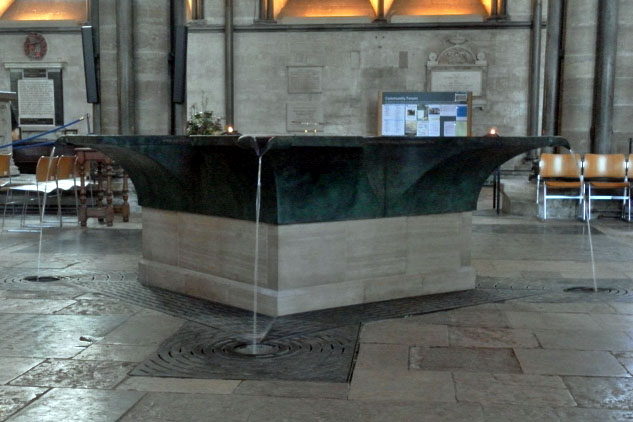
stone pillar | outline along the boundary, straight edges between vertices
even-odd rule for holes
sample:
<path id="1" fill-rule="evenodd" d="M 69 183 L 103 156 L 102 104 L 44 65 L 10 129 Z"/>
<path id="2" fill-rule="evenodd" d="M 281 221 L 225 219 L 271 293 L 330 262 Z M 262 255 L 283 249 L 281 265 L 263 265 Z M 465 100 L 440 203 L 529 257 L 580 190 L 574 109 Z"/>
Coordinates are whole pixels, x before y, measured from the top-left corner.
<path id="1" fill-rule="evenodd" d="M 530 81 L 529 102 L 529 127 L 528 131 L 530 136 L 539 136 L 539 123 L 538 119 L 539 115 L 540 89 L 540 81 L 541 53 L 542 7 L 541 0 L 533 0 L 533 17 L 531 47 Z"/>
<path id="2" fill-rule="evenodd" d="M 171 34 L 170 22 L 171 16 L 171 6 L 169 0 L 134 0 L 134 47 L 135 101 L 136 115 L 135 128 L 137 134 L 156 134 L 165 135 L 171 133 L 172 109 L 171 105 L 172 91 L 170 70 Z M 185 0 L 173 0 L 177 3 L 182 3 L 182 22 L 186 20 L 185 9 Z M 186 107 L 182 107 L 183 115 L 179 124 L 184 125 Z"/>
<path id="3" fill-rule="evenodd" d="M 8 144 L 12 142 L 12 137 L 10 101 L 18 99 L 16 93 L 12 92 L 0 91 L 0 145 Z M 20 175 L 18 168 L 16 167 L 12 157 L 11 162 L 11 170 L 10 168 L 11 175 Z M 9 147 L 1 148 L 0 153 L 5 154 L 12 153 L 13 149 L 10 145 Z"/>
<path id="4" fill-rule="evenodd" d="M 101 114 L 101 134 L 169 134 L 171 126 L 171 91 L 169 65 L 170 43 L 170 23 L 171 9 L 169 0 L 99 0 L 99 35 Z"/>
<path id="5" fill-rule="evenodd" d="M 540 89 L 541 49 L 542 13 L 542 7 L 541 0 L 533 0 L 532 28 L 530 73 L 529 110 L 528 134 L 531 136 L 539 136 Z M 533 161 L 538 159 L 538 150 L 531 150 L 526 155 L 528 160 Z"/>
<path id="6" fill-rule="evenodd" d="M 590 132 L 592 117 L 596 44 L 596 36 L 598 3 L 605 0 L 573 0 L 567 9 L 565 39 L 565 64 L 562 74 L 561 110 L 560 114 L 561 122 L 560 127 L 562 136 L 568 139 L 574 149 L 581 154 L 590 151 Z"/>
<path id="7" fill-rule="evenodd" d="M 233 65 L 234 61 L 233 38 L 233 0 L 225 0 L 225 113 L 226 125 L 235 128 L 234 115 L 234 78 Z"/>
<path id="8" fill-rule="evenodd" d="M 134 28 L 133 9 L 134 2 L 130 0 L 116 0 L 117 48 L 118 53 L 117 58 L 118 100 L 119 130 L 119 134 L 124 135 L 130 135 L 136 133 L 135 124 L 135 102 L 134 79 L 135 75 L 134 68 L 134 41 L 133 32 Z"/>
<path id="9" fill-rule="evenodd" d="M 99 37 L 99 0 L 90 0 L 88 3 L 88 14 L 89 24 L 93 27 L 95 52 L 99 52 L 100 48 Z M 92 127 L 87 128 L 94 133 L 99 134 L 102 132 L 101 127 L 101 103 L 96 103 L 92 105 L 93 114 L 92 112 Z M 99 80 L 99 59 L 97 59 L 97 80 Z M 100 84 L 98 84 L 99 88 Z"/>
<path id="10" fill-rule="evenodd" d="M 274 16 L 274 12 L 275 8 L 274 3 L 275 0 L 267 0 L 267 19 L 270 21 L 274 21 L 275 17 Z"/>
<path id="11" fill-rule="evenodd" d="M 183 0 L 172 0 L 171 5 L 172 9 L 171 28 L 171 52 L 172 62 L 171 77 L 172 85 L 175 81 L 175 63 L 176 49 L 182 47 L 182 45 L 177 45 L 176 40 L 176 34 L 177 28 L 187 25 L 186 12 L 187 3 Z M 187 121 L 186 98 L 186 89 L 185 92 L 185 101 L 181 103 L 174 102 L 172 93 L 172 124 L 171 133 L 177 135 L 184 135 L 186 130 Z M 193 17 L 197 16 L 197 9 L 196 13 L 192 13 Z M 193 3 L 196 8 L 199 2 Z"/>
<path id="12" fill-rule="evenodd" d="M 259 20 L 262 21 L 266 20 L 267 18 L 267 4 L 266 0 L 259 0 Z"/>
<path id="13" fill-rule="evenodd" d="M 543 124 L 543 131 L 544 135 L 556 135 L 558 131 L 558 116 L 559 82 L 560 60 L 563 7 L 564 0 L 548 1 L 547 28 L 547 35 L 545 57 L 544 82 L 544 101 Z"/>
<path id="14" fill-rule="evenodd" d="M 100 0 L 98 5 L 99 9 L 99 21 L 98 25 L 99 37 L 99 50 L 100 86 L 100 133 L 105 134 L 117 134 L 119 130 L 117 60 L 117 39 L 116 16 L 116 0 Z"/>
<path id="15" fill-rule="evenodd" d="M 613 115 L 617 40 L 618 18 L 618 0 L 599 1 L 598 18 L 598 28 L 596 44 L 596 57 L 595 94 L 593 112 L 593 131 L 591 152 L 605 154 L 612 153 L 611 149 L 613 134 Z"/>
<path id="16" fill-rule="evenodd" d="M 378 6 L 377 17 L 376 21 L 380 21 L 381 22 L 386 21 L 385 14 L 385 4 L 384 0 L 378 0 Z"/>

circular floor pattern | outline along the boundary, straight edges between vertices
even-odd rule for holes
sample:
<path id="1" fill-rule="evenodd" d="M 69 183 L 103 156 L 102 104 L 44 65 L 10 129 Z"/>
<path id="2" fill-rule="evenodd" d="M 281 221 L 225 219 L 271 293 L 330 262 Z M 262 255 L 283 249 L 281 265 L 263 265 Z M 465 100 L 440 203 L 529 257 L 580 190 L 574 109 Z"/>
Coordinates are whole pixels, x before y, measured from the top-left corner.
<path id="1" fill-rule="evenodd" d="M 153 376 L 173 376 L 176 371 L 180 377 L 212 378 L 224 376 L 236 377 L 240 379 L 262 379 L 315 380 L 337 382 L 347 382 L 355 350 L 358 326 L 339 327 L 335 329 L 283 338 L 267 339 L 263 340 L 257 354 L 253 352 L 252 345 L 245 341 L 246 336 L 236 336 L 194 323 L 188 323 L 173 337 L 161 346 L 154 356 L 144 362 L 133 371 L 130 375 Z"/>

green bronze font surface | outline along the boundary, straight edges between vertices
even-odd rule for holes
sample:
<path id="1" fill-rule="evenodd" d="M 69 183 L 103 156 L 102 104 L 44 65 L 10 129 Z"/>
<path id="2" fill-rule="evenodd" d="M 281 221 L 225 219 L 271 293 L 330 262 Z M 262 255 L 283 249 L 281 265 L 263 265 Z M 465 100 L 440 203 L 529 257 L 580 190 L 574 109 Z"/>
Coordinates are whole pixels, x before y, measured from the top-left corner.
<path id="1" fill-rule="evenodd" d="M 280 136 L 257 138 L 257 144 L 266 151 L 262 156 L 262 198 L 261 221 L 272 224 L 289 224 L 364 219 L 471 211 L 475 209 L 482 185 L 495 168 L 517 155 L 535 148 L 570 145 L 562 137 L 465 137 L 431 138 L 378 137 Z M 243 138 L 239 143 L 237 136 L 94 136 L 63 136 L 57 143 L 93 148 L 108 155 L 128 173 L 136 188 L 140 205 L 154 208 L 254 221 L 258 158 L 253 140 Z"/>

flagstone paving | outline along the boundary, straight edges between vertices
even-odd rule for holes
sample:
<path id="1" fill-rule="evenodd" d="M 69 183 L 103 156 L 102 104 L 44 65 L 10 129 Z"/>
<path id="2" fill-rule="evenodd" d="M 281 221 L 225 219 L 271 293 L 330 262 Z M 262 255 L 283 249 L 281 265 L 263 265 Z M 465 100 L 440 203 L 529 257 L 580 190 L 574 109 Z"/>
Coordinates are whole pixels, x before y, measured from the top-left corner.
<path id="1" fill-rule="evenodd" d="M 585 227 L 581 222 L 504 217 L 480 212 L 474 216 L 472 264 L 478 272 L 481 288 L 524 289 L 532 295 L 511 300 L 400 318 L 373 320 L 360 327 L 353 372 L 348 383 L 247 379 L 228 376 L 224 379 L 137 376 L 129 375 L 137 365 L 156 353 L 160 345 L 189 324 L 208 321 L 214 315 L 176 315 L 173 309 L 165 314 L 165 297 L 155 297 L 152 302 L 132 303 L 104 290 L 90 290 L 90 283 L 71 283 L 73 277 L 113 277 L 119 283 L 132 283 L 140 254 L 141 228 L 137 214 L 127 226 L 118 221 L 109 229 L 92 221 L 85 230 L 72 225 L 44 232 L 40 268 L 41 274 L 66 277 L 53 283 L 22 282 L 22 276 L 37 274 L 38 234 L 0 232 L 0 257 L 3 273 L 0 282 L 0 421 L 186 421 L 209 420 L 238 421 L 457 421 L 482 422 L 519 421 L 621 421 L 633 419 L 633 239 L 633 224 L 611 219 L 592 223 L 599 286 L 614 288 L 601 294 L 564 292 L 564 287 L 593 285 Z M 17 219 L 8 218 L 6 228 L 17 225 Z"/>

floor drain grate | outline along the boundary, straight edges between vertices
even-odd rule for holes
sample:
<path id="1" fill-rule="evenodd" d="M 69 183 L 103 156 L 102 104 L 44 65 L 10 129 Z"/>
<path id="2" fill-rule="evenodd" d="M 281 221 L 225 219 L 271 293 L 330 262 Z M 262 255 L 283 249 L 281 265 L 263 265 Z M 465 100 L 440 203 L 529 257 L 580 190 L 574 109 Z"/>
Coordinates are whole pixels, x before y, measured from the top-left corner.
<path id="1" fill-rule="evenodd" d="M 60 277 L 52 276 L 28 276 L 23 278 L 23 280 L 33 282 L 49 282 L 60 281 L 61 279 Z"/>
<path id="2" fill-rule="evenodd" d="M 292 337 L 271 339 L 264 340 L 262 353 L 253 354 L 252 345 L 245 343 L 243 338 L 227 337 L 227 333 L 194 323 L 187 323 L 177 334 L 162 345 L 155 355 L 138 366 L 130 375 L 145 376 L 237 379 L 261 380 L 266 379 L 345 383 L 349 378 L 359 329 L 359 325 L 352 325 L 310 334 L 298 334 Z"/>
<path id="3" fill-rule="evenodd" d="M 565 292 L 586 293 L 596 293 L 619 294 L 626 294 L 630 293 L 626 290 L 622 291 L 624 290 L 614 288 L 610 288 L 600 287 L 596 289 L 592 287 L 586 287 L 580 286 L 578 287 L 573 287 L 564 289 Z"/>

